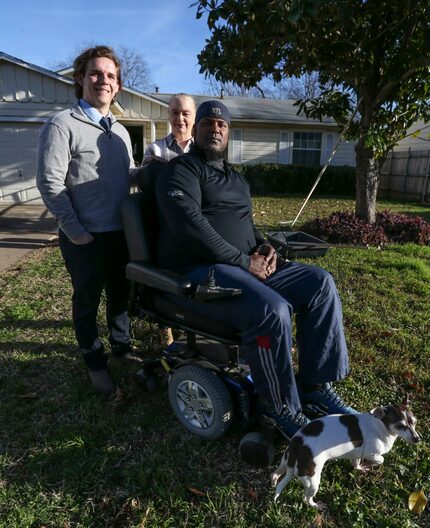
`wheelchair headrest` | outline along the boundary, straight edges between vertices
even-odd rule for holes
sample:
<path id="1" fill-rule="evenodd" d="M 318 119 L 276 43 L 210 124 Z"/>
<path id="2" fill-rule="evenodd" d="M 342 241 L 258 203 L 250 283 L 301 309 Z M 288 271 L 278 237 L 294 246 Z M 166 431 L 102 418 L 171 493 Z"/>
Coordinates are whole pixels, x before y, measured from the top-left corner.
<path id="1" fill-rule="evenodd" d="M 138 187 L 141 191 L 149 192 L 153 192 L 155 180 L 160 174 L 167 163 L 159 161 L 153 160 L 143 166 L 140 171 L 136 179 Z"/>
<path id="2" fill-rule="evenodd" d="M 154 190 L 155 178 L 159 177 L 161 171 L 164 167 L 165 163 L 154 160 L 142 167 L 136 178 L 140 192 L 129 195 L 124 202 L 121 211 L 123 226 L 131 262 L 154 262 L 155 258 L 157 234 L 158 228 L 156 202 L 154 194 Z"/>

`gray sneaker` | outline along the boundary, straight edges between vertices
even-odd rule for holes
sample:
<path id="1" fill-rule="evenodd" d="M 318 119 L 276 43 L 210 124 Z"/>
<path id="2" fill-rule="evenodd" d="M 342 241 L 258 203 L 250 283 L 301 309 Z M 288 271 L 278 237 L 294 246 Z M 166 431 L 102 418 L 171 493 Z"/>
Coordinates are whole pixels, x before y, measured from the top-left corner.
<path id="1" fill-rule="evenodd" d="M 112 394 L 115 390 L 115 385 L 108 369 L 106 367 L 105 369 L 94 371 L 89 370 L 89 376 L 92 384 L 95 389 L 100 393 L 106 395 Z"/>

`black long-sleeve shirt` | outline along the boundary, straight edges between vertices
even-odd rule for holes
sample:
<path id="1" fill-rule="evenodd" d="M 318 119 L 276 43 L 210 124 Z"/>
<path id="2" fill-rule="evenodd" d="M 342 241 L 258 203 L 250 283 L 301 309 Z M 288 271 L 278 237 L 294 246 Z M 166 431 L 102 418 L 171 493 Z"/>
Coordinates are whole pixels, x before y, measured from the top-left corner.
<path id="1" fill-rule="evenodd" d="M 264 242 L 264 238 L 255 227 L 252 220 L 252 209 L 249 186 L 243 176 L 225 165 L 225 170 L 221 170 L 208 163 L 196 153 L 191 153 L 176 158 L 168 163 L 155 182 L 155 192 L 157 203 L 159 231 L 157 251 L 157 259 L 160 266 L 180 272 L 184 272 L 204 264 L 223 263 L 239 266 L 248 271 L 250 262 L 250 254 L 256 247 Z"/>

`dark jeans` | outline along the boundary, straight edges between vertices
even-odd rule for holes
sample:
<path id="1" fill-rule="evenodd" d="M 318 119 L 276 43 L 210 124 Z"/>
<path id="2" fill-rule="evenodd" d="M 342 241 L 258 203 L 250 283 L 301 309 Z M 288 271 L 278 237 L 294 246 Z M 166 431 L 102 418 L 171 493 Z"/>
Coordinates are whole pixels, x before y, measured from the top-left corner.
<path id="1" fill-rule="evenodd" d="M 92 233 L 94 239 L 91 243 L 84 245 L 73 244 L 62 231 L 60 231 L 59 242 L 64 261 L 71 278 L 73 288 L 72 305 L 72 315 L 76 337 L 80 348 L 86 351 L 93 348 L 98 339 L 97 314 L 103 289 L 106 295 L 106 316 L 109 333 L 109 340 L 111 344 L 128 344 L 130 340 L 129 320 L 127 309 L 129 289 L 128 282 L 125 276 L 125 267 L 128 261 L 128 252 L 123 231 L 116 231 L 101 233 Z M 104 367 L 107 362 L 107 357 L 101 350 L 94 350 L 94 354 L 85 353 L 83 357 L 89 367 L 94 371 Z"/>

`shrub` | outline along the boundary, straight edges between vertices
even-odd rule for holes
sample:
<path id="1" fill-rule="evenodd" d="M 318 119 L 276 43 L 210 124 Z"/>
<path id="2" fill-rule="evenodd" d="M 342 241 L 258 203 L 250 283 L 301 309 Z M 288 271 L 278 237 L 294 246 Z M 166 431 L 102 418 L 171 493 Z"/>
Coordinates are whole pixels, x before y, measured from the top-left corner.
<path id="1" fill-rule="evenodd" d="M 430 245 L 430 224 L 420 217 L 394 213 L 386 210 L 377 214 L 375 224 L 370 224 L 365 222 L 352 213 L 348 212 L 336 212 L 325 218 L 316 218 L 304 224 L 302 229 L 308 233 L 323 238 L 328 242 L 336 244 L 345 243 L 360 245 L 382 246 L 390 242 L 404 243 L 411 242 L 421 245 Z"/>
<path id="2" fill-rule="evenodd" d="M 413 242 L 420 245 L 430 245 L 430 224 L 423 219 L 422 217 L 390 212 L 389 209 L 376 214 L 376 221 L 384 230 L 390 240 L 404 243 L 409 242 Z"/>
<path id="3" fill-rule="evenodd" d="M 379 246 L 387 244 L 389 240 L 382 227 L 375 225 L 369 224 L 358 218 L 355 214 L 348 212 L 334 212 L 329 217 L 323 218 L 317 218 L 308 222 L 303 226 L 303 230 L 310 234 L 321 237 L 328 242 L 336 244 L 343 243 L 347 243 L 357 245 L 366 245 Z"/>
<path id="4" fill-rule="evenodd" d="M 238 165 L 234 168 L 244 175 L 250 184 L 252 195 L 281 194 L 293 193 L 307 194 L 316 180 L 321 168 L 317 166 L 283 165 L 279 164 L 259 164 L 253 165 L 244 164 Z M 354 196 L 355 194 L 355 168 L 347 166 L 329 166 L 327 169 L 316 190 L 316 194 Z"/>

